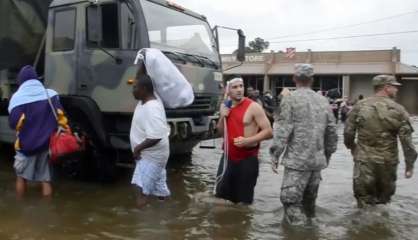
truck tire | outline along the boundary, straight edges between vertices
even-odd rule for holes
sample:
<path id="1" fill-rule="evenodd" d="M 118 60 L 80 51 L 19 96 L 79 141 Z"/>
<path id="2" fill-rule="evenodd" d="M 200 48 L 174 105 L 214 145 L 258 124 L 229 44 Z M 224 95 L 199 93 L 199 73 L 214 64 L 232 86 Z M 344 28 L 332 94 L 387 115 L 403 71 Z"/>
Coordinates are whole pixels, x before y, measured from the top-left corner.
<path id="1" fill-rule="evenodd" d="M 93 130 L 92 123 L 87 122 L 86 117 L 81 113 L 75 113 L 75 111 L 71 111 L 67 113 L 72 131 L 77 134 L 83 139 L 84 145 L 84 150 L 78 157 L 63 162 L 62 167 L 66 174 L 77 179 L 104 182 L 112 182 L 116 176 L 116 154 L 114 150 L 104 146 L 101 144 Z"/>

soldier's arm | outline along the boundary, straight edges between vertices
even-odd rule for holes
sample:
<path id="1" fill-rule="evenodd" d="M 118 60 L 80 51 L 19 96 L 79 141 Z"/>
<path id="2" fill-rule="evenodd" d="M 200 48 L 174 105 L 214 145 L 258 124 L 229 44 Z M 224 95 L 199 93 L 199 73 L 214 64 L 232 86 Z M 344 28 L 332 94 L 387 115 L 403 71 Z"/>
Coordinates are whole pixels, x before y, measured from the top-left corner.
<path id="1" fill-rule="evenodd" d="M 292 115 L 292 111 L 290 102 L 290 98 L 291 97 L 287 96 L 282 99 L 280 106 L 280 112 L 275 120 L 275 127 L 273 131 L 274 138 L 272 146 L 270 148 L 270 153 L 273 158 L 272 160 L 277 163 L 281 154 L 282 154 L 287 143 L 288 139 L 292 132 L 293 128 Z"/>
<path id="2" fill-rule="evenodd" d="M 331 110 L 331 108 L 329 108 L 327 112 L 327 125 L 325 130 L 324 141 L 325 155 L 328 161 L 333 153 L 337 150 L 337 146 L 338 138 L 336 127 L 335 118 Z"/>
<path id="3" fill-rule="evenodd" d="M 398 135 L 401 143 L 404 154 L 405 161 L 406 167 L 406 171 L 408 171 L 412 170 L 417 157 L 417 152 L 413 143 L 412 138 L 413 129 L 410 123 L 408 114 L 405 112 L 403 115 L 403 120 L 399 129 Z"/>
<path id="4" fill-rule="evenodd" d="M 351 112 L 348 114 L 348 118 L 345 125 L 344 132 L 344 142 L 345 146 L 349 149 L 353 149 L 355 146 L 355 136 L 357 128 L 357 124 L 356 119 L 360 108 L 358 103 L 353 108 Z"/>

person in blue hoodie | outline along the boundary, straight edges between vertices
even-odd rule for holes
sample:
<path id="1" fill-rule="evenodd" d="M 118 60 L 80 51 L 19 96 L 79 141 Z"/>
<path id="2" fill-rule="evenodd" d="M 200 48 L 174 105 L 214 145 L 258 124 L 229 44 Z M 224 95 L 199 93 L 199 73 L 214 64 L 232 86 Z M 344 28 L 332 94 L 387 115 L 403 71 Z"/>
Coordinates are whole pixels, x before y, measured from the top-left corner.
<path id="1" fill-rule="evenodd" d="M 18 197 L 22 197 L 26 191 L 27 181 L 31 181 L 40 182 L 42 186 L 42 195 L 48 197 L 52 195 L 51 172 L 48 160 L 49 143 L 50 137 L 57 129 L 59 124 L 63 128 L 68 129 L 67 120 L 65 116 L 56 91 L 50 89 L 46 89 L 38 78 L 36 71 L 32 66 L 27 65 L 20 70 L 17 80 L 19 87 L 10 100 L 8 108 L 9 114 L 9 124 L 12 129 L 16 130 L 16 137 L 15 148 L 16 152 L 14 166 L 17 175 L 16 186 L 16 193 Z M 55 116 L 48 101 L 48 95 L 57 113 L 57 119 Z"/>

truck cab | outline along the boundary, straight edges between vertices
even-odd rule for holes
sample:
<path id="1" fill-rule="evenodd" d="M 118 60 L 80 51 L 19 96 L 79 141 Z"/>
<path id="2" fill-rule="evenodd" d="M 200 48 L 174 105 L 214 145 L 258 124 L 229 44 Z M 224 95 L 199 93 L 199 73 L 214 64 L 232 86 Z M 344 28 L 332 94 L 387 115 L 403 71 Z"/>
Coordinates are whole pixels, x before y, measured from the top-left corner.
<path id="1" fill-rule="evenodd" d="M 190 153 L 195 145 L 202 140 L 215 137 L 216 114 L 220 97 L 220 89 L 222 85 L 221 61 L 216 39 L 205 17 L 172 3 L 158 0 L 53 0 L 49 7 L 45 34 L 40 47 L 44 53 L 44 59 L 36 58 L 36 64 L 40 62 L 44 63 L 44 82 L 47 87 L 57 91 L 74 130 L 85 136 L 94 152 L 105 153 L 130 150 L 129 131 L 133 112 L 137 103 L 132 94 L 132 81 L 138 68 L 133 62 L 139 49 L 144 48 L 158 48 L 176 65 L 193 87 L 196 99 L 189 107 L 174 109 L 166 109 L 168 123 L 171 129 L 170 140 L 172 154 Z M 6 134 L 0 132 L 0 139 L 4 142 Z M 2 118 L 0 124 L 4 125 L 6 120 Z M 9 133 L 9 143 L 13 135 Z"/>

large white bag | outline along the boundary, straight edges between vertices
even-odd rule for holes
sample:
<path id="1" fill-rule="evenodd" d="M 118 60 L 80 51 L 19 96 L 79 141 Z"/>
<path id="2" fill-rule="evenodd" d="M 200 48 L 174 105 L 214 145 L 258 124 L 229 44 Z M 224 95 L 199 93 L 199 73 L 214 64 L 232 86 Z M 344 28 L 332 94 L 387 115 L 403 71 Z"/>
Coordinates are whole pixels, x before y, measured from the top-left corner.
<path id="1" fill-rule="evenodd" d="M 193 103 L 194 99 L 194 95 L 192 86 L 178 69 L 160 50 L 151 48 L 144 48 L 138 51 L 137 56 L 134 63 L 136 64 L 140 61 L 143 61 L 148 75 L 149 75 L 153 82 L 154 90 L 161 99 L 165 107 L 170 108 L 174 108 L 185 107 Z"/>

